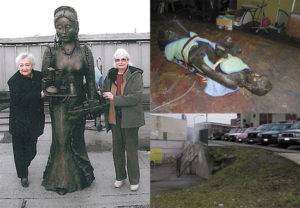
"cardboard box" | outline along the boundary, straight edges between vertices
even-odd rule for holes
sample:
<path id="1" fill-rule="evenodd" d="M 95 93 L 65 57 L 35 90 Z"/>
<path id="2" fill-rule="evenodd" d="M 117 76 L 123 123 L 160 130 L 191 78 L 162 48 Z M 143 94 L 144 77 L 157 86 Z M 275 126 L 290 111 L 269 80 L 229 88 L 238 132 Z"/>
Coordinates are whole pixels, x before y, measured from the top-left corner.
<path id="1" fill-rule="evenodd" d="M 233 21 L 234 16 L 228 15 L 219 15 L 216 20 L 216 25 L 219 26 L 232 27 Z"/>

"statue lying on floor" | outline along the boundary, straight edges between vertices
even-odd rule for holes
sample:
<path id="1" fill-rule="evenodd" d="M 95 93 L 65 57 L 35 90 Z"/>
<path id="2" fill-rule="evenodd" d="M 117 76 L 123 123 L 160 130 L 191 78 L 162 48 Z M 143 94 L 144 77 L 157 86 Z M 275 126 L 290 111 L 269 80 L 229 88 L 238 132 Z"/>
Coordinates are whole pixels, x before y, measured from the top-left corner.
<path id="1" fill-rule="evenodd" d="M 180 64 L 182 67 L 187 68 L 196 73 L 207 78 L 207 85 L 204 91 L 211 96 L 222 96 L 228 93 L 236 91 L 240 86 L 245 88 L 254 94 L 260 96 L 264 95 L 272 89 L 272 85 L 267 76 L 258 74 L 250 69 L 242 60 L 235 56 L 241 52 L 241 48 L 232 42 L 232 39 L 228 36 L 219 40 L 215 43 L 203 38 L 201 38 L 192 32 L 188 32 L 181 24 L 178 20 L 172 20 L 167 24 L 166 24 L 159 30 L 158 37 L 158 43 L 160 50 L 164 50 L 167 60 Z"/>

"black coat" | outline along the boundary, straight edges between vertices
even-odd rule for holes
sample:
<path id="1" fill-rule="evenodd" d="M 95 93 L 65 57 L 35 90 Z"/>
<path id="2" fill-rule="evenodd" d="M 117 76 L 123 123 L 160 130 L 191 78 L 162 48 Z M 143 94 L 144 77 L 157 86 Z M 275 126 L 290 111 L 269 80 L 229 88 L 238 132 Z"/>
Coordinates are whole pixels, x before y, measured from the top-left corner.
<path id="1" fill-rule="evenodd" d="M 9 88 L 10 92 L 10 105 L 9 128 L 9 132 L 13 135 L 29 135 L 33 137 L 37 137 L 43 134 L 44 124 L 45 124 L 44 105 L 43 99 L 41 97 L 41 86 L 42 74 L 41 72 L 32 70 L 33 77 L 31 78 L 21 75 L 18 70 L 8 81 Z"/>

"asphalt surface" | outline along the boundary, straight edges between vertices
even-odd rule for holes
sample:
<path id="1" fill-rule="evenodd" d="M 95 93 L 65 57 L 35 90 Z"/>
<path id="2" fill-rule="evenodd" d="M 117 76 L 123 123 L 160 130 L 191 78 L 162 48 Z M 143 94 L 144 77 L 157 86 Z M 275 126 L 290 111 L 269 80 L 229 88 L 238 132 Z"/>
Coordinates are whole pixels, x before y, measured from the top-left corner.
<path id="1" fill-rule="evenodd" d="M 14 162 L 12 147 L 12 143 L 0 143 L 0 208 L 18 208 L 25 204 L 25 208 L 51 208 L 56 207 L 61 208 L 70 207 L 74 208 L 105 207 L 150 207 L 150 170 L 149 159 L 150 153 L 147 151 L 139 151 L 139 161 L 141 177 L 139 190 L 135 192 L 130 191 L 128 178 L 120 189 L 114 188 L 113 184 L 115 180 L 115 175 L 111 147 L 111 134 L 104 131 L 100 132 L 93 130 L 86 130 L 85 135 L 86 145 L 91 149 L 88 153 L 91 162 L 94 168 L 95 180 L 90 187 L 71 193 L 62 196 L 52 191 L 47 191 L 41 185 L 43 172 L 47 162 L 51 141 L 51 125 L 47 123 L 43 135 L 39 138 L 37 146 L 37 154 L 35 158 L 32 162 L 29 168 L 29 188 L 22 188 L 20 181 L 17 177 Z M 149 136 L 149 132 L 146 126 L 140 129 L 140 138 L 145 138 Z M 148 117 L 145 123 L 149 122 Z"/>
<path id="2" fill-rule="evenodd" d="M 162 165 L 151 167 L 151 185 L 150 183 L 151 189 L 151 196 L 153 196 L 161 194 L 167 192 L 176 191 L 184 188 L 188 188 L 194 186 L 204 183 L 206 180 L 198 176 L 190 174 L 184 174 L 180 177 L 177 177 L 176 174 L 175 167 L 172 167 L 168 164 L 162 164 Z"/>

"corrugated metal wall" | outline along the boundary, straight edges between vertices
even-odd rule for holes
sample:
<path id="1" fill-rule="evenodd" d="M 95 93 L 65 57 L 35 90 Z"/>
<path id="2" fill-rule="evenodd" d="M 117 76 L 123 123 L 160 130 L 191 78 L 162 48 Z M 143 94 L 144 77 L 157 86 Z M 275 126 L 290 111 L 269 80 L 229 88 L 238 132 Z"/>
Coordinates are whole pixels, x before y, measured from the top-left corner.
<path id="1" fill-rule="evenodd" d="M 106 76 L 108 70 L 113 66 L 113 54 L 117 48 L 124 48 L 129 52 L 133 65 L 144 70 L 144 87 L 150 87 L 150 33 L 140 34 L 136 34 L 119 34 L 91 35 L 79 36 L 80 42 L 87 44 L 91 49 L 94 57 L 95 67 L 97 58 L 100 57 L 102 61 L 103 72 Z M 0 39 L 0 70 L 1 74 L 0 79 L 0 91 L 8 91 L 7 81 L 16 71 L 15 57 L 22 52 L 29 52 L 34 55 L 36 62 L 35 70 L 41 71 L 41 65 L 44 52 L 49 42 L 53 42 L 53 36 L 48 37 L 40 37 L 16 39 Z"/>

